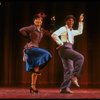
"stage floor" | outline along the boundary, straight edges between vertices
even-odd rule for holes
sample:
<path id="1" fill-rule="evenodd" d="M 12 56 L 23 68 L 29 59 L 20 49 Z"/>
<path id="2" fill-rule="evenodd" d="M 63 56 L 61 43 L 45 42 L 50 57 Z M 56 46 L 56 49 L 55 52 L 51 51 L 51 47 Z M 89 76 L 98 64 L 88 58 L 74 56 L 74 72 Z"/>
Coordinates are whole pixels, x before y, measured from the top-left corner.
<path id="1" fill-rule="evenodd" d="M 100 97 L 100 88 L 98 89 L 92 89 L 88 88 L 90 89 L 86 88 L 88 89 L 84 88 L 75 88 L 71 89 L 75 92 L 72 94 L 62 94 L 60 93 L 58 88 L 39 88 L 39 92 L 38 94 L 34 94 L 30 93 L 28 88 L 0 88 L 0 100 L 1 98 L 4 99 L 11 99 L 9 98 L 13 99 L 17 99 L 15 98 L 20 99 L 33 99 L 31 98 L 36 99 L 62 99 L 60 98 L 65 99 L 91 99 L 89 98 L 94 99 L 99 99 Z"/>

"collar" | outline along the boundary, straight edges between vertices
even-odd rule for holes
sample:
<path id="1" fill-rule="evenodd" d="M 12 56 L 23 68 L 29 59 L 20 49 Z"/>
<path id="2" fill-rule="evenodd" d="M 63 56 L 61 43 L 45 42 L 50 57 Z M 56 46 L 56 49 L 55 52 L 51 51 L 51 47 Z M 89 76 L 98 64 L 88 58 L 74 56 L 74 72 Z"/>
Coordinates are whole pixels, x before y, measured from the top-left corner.
<path id="1" fill-rule="evenodd" d="M 71 29 L 67 26 L 69 25 L 65 25 L 66 28 L 71 31 L 73 30 L 73 28 Z"/>

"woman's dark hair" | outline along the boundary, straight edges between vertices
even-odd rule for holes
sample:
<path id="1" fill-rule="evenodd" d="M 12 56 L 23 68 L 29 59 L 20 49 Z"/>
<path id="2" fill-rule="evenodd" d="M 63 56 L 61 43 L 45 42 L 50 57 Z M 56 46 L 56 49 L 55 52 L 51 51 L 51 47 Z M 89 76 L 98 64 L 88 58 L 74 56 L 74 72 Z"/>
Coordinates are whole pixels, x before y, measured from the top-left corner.
<path id="1" fill-rule="evenodd" d="M 40 16 L 35 15 L 33 16 L 33 20 L 34 20 L 41 17 L 38 17 Z"/>
<path id="2" fill-rule="evenodd" d="M 37 19 L 38 18 L 42 18 L 43 20 L 46 16 L 44 12 L 40 12 L 36 14 L 35 14 L 33 18 L 33 20 Z"/>

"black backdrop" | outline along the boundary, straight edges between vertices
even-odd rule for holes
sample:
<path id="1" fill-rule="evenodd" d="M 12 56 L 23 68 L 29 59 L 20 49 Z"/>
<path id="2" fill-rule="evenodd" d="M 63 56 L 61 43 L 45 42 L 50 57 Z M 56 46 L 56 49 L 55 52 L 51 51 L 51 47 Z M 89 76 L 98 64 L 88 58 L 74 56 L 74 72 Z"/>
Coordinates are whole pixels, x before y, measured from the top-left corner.
<path id="1" fill-rule="evenodd" d="M 100 2 L 95 1 L 93 2 L 88 2 L 84 1 L 80 2 L 78 1 L 74 1 L 72 2 L 68 1 L 56 2 L 58 1 L 52 2 L 40 2 L 32 1 L 34 2 L 22 1 L 9 1 L 7 2 L 1 2 L 0 9 L 0 60 L 0 85 L 3 86 L 21 86 L 25 85 L 29 83 L 29 79 L 30 73 L 26 73 L 25 70 L 24 64 L 22 61 L 22 51 L 23 47 L 27 41 L 27 40 L 22 37 L 18 31 L 20 27 L 26 26 L 32 24 L 32 20 L 33 16 L 37 11 L 42 9 L 47 15 L 47 19 L 46 17 L 44 24 L 44 27 L 49 30 L 51 22 L 50 23 L 50 18 L 53 16 L 57 17 L 56 18 L 56 29 L 64 25 L 64 20 L 65 16 L 69 14 L 73 14 L 76 18 L 75 28 L 77 27 L 77 23 L 80 13 L 84 13 L 85 17 L 83 34 L 81 36 L 75 37 L 75 44 L 74 48 L 83 54 L 85 58 L 85 62 L 84 63 L 83 68 L 80 79 L 80 85 L 88 87 L 88 86 L 95 87 L 100 86 L 100 74 L 99 76 L 100 70 L 100 20 Z M 57 46 L 51 38 L 52 37 L 44 37 L 42 41 L 41 42 L 40 47 L 44 48 L 48 50 L 52 53 L 53 57 L 49 64 L 42 70 L 42 75 L 40 79 L 39 77 L 38 84 L 40 84 L 50 86 L 50 85 L 54 85 L 59 86 L 62 80 L 63 76 L 63 69 L 59 57 L 55 48 Z"/>

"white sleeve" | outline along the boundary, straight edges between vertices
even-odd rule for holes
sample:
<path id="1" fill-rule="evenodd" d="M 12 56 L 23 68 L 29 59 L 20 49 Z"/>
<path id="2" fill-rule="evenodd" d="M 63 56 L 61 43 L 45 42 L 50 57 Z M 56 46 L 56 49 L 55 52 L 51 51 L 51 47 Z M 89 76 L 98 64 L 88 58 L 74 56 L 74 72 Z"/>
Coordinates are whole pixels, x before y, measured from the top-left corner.
<path id="1" fill-rule="evenodd" d="M 73 30 L 74 37 L 75 36 L 82 34 L 83 30 L 83 22 L 79 22 L 78 29 L 79 30 Z"/>
<path id="2" fill-rule="evenodd" d="M 62 33 L 66 31 L 64 27 L 62 27 L 60 28 L 54 32 L 51 36 L 55 42 L 59 45 L 63 45 L 63 43 L 59 37 Z"/>

